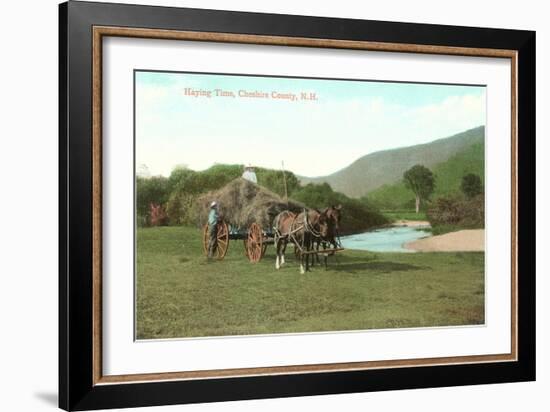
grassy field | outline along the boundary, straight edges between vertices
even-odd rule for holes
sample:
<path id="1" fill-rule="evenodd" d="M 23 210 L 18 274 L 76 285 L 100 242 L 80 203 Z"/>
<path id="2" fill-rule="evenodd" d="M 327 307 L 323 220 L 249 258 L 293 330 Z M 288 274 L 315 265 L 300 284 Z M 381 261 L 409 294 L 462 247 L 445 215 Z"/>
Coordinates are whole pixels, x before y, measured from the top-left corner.
<path id="1" fill-rule="evenodd" d="M 287 265 L 277 272 L 274 266 L 274 249 L 270 246 L 263 260 L 257 264 L 250 264 L 243 253 L 242 241 L 232 241 L 225 260 L 208 262 L 203 255 L 199 229 L 185 227 L 138 228 L 137 235 L 137 338 L 141 339 L 342 330 L 484 324 L 484 253 L 374 253 L 358 251 L 345 251 L 330 261 L 328 270 L 316 265 L 311 272 L 300 275 L 290 246 L 287 252 Z"/>

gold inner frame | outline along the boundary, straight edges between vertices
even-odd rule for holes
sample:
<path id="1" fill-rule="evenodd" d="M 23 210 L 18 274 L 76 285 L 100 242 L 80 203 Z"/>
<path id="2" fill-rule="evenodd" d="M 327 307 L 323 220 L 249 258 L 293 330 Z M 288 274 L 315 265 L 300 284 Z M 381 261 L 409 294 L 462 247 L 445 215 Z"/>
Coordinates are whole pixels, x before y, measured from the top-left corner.
<path id="1" fill-rule="evenodd" d="M 517 278 L 517 184 L 517 51 L 511 50 L 374 42 L 239 34 L 117 27 L 93 26 L 92 60 L 93 104 L 92 119 L 93 225 L 93 260 L 92 264 L 93 284 L 93 385 L 153 381 L 180 380 L 284 374 L 311 373 L 390 368 L 517 361 L 518 342 L 517 333 L 517 295 L 518 291 Z M 102 188 L 102 40 L 104 36 L 249 44 L 344 49 L 409 53 L 506 58 L 511 60 L 511 157 L 511 206 L 512 210 L 511 223 L 512 234 L 511 247 L 511 352 L 507 354 L 481 355 L 338 363 L 210 370 L 118 375 L 103 375 L 102 368 Z"/>

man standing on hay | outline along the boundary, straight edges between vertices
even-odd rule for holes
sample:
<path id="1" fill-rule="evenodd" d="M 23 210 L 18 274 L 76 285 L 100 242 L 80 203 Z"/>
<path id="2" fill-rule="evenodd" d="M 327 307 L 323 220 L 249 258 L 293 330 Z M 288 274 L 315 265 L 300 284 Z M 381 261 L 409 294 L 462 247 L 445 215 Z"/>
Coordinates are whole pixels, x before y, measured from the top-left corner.
<path id="1" fill-rule="evenodd" d="M 247 167 L 246 166 L 242 175 L 242 178 L 256 184 L 258 183 L 257 178 L 254 167 L 253 166 L 249 164 Z"/>
<path id="2" fill-rule="evenodd" d="M 216 201 L 212 201 L 210 205 L 210 209 L 208 217 L 209 236 L 208 251 L 208 257 L 209 259 L 213 258 L 214 253 L 217 248 L 217 236 L 219 215 L 218 208 L 218 204 Z"/>

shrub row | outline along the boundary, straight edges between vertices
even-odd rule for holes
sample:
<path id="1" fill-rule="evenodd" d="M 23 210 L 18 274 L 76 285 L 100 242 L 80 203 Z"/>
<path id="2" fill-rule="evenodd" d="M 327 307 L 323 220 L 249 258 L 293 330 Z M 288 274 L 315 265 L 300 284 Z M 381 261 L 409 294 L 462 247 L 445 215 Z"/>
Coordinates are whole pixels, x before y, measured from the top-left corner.
<path id="1" fill-rule="evenodd" d="M 164 224 L 175 225 L 197 225 L 198 213 L 197 199 L 201 194 L 222 188 L 241 174 L 242 166 L 236 165 L 216 165 L 202 172 L 198 172 L 183 168 L 174 169 L 170 177 L 154 177 L 150 178 L 138 177 L 136 182 L 137 218 L 137 226 L 144 226 Z M 341 193 L 333 191 L 328 183 L 301 186 L 295 174 L 286 171 L 287 189 L 289 197 L 310 207 L 319 209 L 333 205 L 342 205 L 343 211 L 341 226 L 341 233 L 351 233 L 358 232 L 389 222 L 376 208 L 364 201 L 352 199 Z M 280 196 L 284 196 L 285 191 L 281 171 L 257 168 L 258 184 L 276 193 Z M 156 215 L 151 214 L 154 209 Z"/>
<path id="2" fill-rule="evenodd" d="M 446 225 L 450 225 L 467 228 L 475 228 L 484 227 L 484 195 L 479 195 L 469 199 L 457 196 L 452 196 L 440 197 L 433 201 L 427 212 L 427 217 L 433 227 Z"/>

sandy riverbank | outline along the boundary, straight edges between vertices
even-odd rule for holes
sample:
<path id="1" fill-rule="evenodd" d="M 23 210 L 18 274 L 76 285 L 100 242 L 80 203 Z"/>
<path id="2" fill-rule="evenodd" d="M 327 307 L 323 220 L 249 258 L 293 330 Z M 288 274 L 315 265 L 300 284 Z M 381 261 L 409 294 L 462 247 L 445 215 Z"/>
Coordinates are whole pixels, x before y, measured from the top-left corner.
<path id="1" fill-rule="evenodd" d="M 463 230 L 417 240 L 405 244 L 404 247 L 412 250 L 424 252 L 442 252 L 475 251 L 484 251 L 485 239 L 485 233 L 484 229 L 475 229 L 473 230 Z"/>

